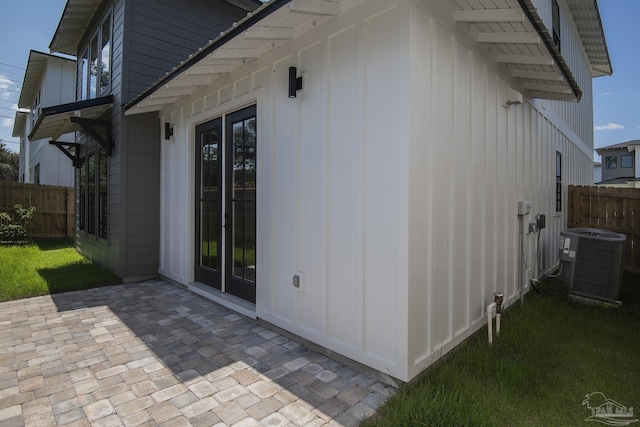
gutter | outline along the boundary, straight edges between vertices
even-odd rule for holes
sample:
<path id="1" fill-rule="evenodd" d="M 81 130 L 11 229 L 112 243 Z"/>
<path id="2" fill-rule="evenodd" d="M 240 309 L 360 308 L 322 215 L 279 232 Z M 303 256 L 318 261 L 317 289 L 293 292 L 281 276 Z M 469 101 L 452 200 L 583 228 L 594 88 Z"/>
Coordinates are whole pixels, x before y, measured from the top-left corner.
<path id="1" fill-rule="evenodd" d="M 554 60 L 559 67 L 563 75 L 563 76 L 570 86 L 572 91 L 578 102 L 581 100 L 582 95 L 582 91 L 561 54 L 560 51 L 553 41 L 553 39 L 545 27 L 538 14 L 533 12 L 536 9 L 531 0 L 517 0 L 520 6 L 535 29 L 540 36 L 548 50 L 551 54 Z"/>
<path id="2" fill-rule="evenodd" d="M 247 14 L 247 17 L 236 23 L 226 31 L 221 33 L 219 37 L 215 39 L 188 59 L 182 62 L 136 97 L 132 100 L 123 106 L 125 111 L 130 109 L 151 95 L 160 87 L 168 83 L 184 71 L 202 60 L 211 53 L 216 50 L 260 21 L 276 11 L 290 2 L 292 0 L 272 0 L 252 12 Z"/>

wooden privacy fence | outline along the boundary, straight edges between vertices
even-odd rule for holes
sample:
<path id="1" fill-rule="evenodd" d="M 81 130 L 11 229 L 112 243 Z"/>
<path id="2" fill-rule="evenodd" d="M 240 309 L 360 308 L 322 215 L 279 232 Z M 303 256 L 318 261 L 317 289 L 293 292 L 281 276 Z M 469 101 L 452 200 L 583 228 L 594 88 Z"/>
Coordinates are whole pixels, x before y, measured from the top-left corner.
<path id="1" fill-rule="evenodd" d="M 25 207 L 35 206 L 37 210 L 34 218 L 29 225 L 29 232 L 32 237 L 74 237 L 74 188 L 66 187 L 22 183 L 7 181 L 0 181 L 0 212 L 13 212 L 14 204 L 20 204 Z"/>
<path id="2" fill-rule="evenodd" d="M 624 265 L 625 271 L 640 272 L 640 188 L 623 188 L 588 186 L 569 186 L 568 193 L 568 219 L 567 228 L 584 227 L 604 229 L 627 235 Z"/>

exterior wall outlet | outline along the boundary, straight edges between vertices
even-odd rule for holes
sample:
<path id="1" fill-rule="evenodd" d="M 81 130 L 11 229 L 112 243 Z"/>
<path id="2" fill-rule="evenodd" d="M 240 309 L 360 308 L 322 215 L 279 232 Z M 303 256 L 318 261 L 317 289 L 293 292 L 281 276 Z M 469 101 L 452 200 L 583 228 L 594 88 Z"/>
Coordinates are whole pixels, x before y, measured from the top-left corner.
<path id="1" fill-rule="evenodd" d="M 528 229 L 529 233 L 534 233 L 538 231 L 537 222 L 535 221 L 533 221 L 529 223 L 529 225 Z"/>
<path id="2" fill-rule="evenodd" d="M 304 292 L 303 283 L 303 273 L 298 271 L 294 273 L 292 281 L 293 287 L 300 292 Z"/>
<path id="3" fill-rule="evenodd" d="M 518 201 L 518 214 L 519 216 L 523 216 L 529 214 L 531 210 L 531 202 L 529 201 L 525 201 L 522 200 Z"/>

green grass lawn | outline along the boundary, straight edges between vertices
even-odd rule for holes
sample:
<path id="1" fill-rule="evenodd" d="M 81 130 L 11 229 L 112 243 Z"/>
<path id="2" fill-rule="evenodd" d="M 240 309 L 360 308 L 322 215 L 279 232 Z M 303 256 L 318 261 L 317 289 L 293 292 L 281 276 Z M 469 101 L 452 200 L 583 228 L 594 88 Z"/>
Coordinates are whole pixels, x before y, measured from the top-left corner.
<path id="1" fill-rule="evenodd" d="M 0 301 L 4 301 L 35 296 L 90 288 L 121 283 L 119 279 L 113 274 L 79 254 L 74 248 L 72 239 L 34 239 L 33 243 L 15 246 L 0 246 Z"/>
<path id="2" fill-rule="evenodd" d="M 527 295 L 523 306 L 517 304 L 503 312 L 501 333 L 492 347 L 488 346 L 485 327 L 449 355 L 426 370 L 412 382 L 402 385 L 397 394 L 388 401 L 373 418 L 362 422 L 361 426 L 565 426 L 602 424 L 584 421 L 592 413 L 581 405 L 586 394 L 598 391 L 627 407 L 640 408 L 640 275 L 625 274 L 621 298 L 623 305 L 617 309 L 583 305 L 568 300 L 566 288 L 561 282 L 544 281 L 540 293 L 531 292 Z"/>

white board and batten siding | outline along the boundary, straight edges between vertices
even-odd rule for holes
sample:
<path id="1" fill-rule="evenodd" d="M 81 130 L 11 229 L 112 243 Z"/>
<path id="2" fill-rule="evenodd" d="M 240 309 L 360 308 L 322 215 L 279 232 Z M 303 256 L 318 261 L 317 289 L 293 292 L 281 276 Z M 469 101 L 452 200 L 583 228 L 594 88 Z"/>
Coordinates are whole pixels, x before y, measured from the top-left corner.
<path id="1" fill-rule="evenodd" d="M 73 186 L 74 180 L 74 173 L 71 160 L 54 146 L 49 144 L 49 139 L 28 142 L 30 146 L 28 152 L 30 157 L 28 161 L 31 171 L 30 182 L 34 181 L 33 168 L 39 164 L 40 184 L 63 186 Z M 59 59 L 49 55 L 46 59 L 46 67 L 40 86 L 41 107 L 47 107 L 74 101 L 75 67 L 75 62 L 63 58 Z M 60 136 L 57 140 L 72 142 L 74 137 L 70 134 Z"/>
<path id="2" fill-rule="evenodd" d="M 482 325 L 482 315 L 495 290 L 504 290 L 510 302 L 518 296 L 518 200 L 531 200 L 534 213 L 547 214 L 547 228 L 542 232 L 544 267 L 555 265 L 557 238 L 565 213 L 555 214 L 555 152 L 563 152 L 563 184 L 589 182 L 592 162 L 561 128 L 527 102 L 505 109 L 503 97 L 508 85 L 452 33 L 433 19 L 419 1 L 370 0 L 250 63 L 194 95 L 162 111 L 160 121 L 174 124 L 174 140 L 161 142 L 160 224 L 160 274 L 185 285 L 194 280 L 194 198 L 195 126 L 250 104 L 257 103 L 258 144 L 257 263 L 257 316 L 302 337 L 405 381 Z M 287 97 L 287 67 L 296 65 L 305 85 L 295 100 Z M 531 263 L 535 239 L 533 234 L 525 236 L 525 253 Z M 303 272 L 302 292 L 292 287 L 292 275 Z"/>

